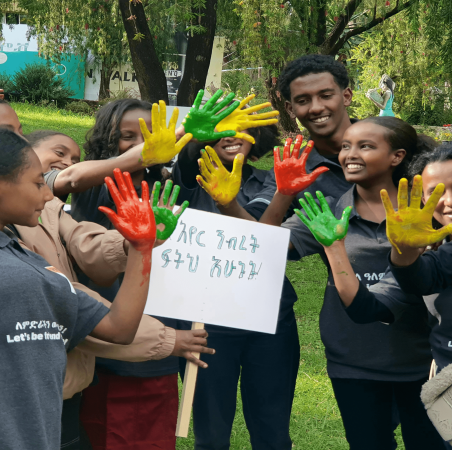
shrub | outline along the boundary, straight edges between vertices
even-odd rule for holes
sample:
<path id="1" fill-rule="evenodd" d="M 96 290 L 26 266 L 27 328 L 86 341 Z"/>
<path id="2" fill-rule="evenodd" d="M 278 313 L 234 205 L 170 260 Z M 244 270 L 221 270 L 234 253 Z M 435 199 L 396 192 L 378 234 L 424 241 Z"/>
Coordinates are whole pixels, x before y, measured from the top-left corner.
<path id="1" fill-rule="evenodd" d="M 85 114 L 89 114 L 92 112 L 91 108 L 86 102 L 82 101 L 79 102 L 75 101 L 77 102 L 72 102 L 67 105 L 66 108 L 68 110 L 75 113 Z"/>
<path id="2" fill-rule="evenodd" d="M 15 90 L 13 81 L 11 76 L 7 74 L 2 72 L 1 74 L 0 72 L 0 89 L 4 89 L 5 94 L 10 94 Z"/>
<path id="3" fill-rule="evenodd" d="M 43 64 L 35 63 L 33 64 L 27 64 L 13 76 L 15 90 L 19 95 L 21 100 L 33 103 L 41 103 L 47 101 L 53 101 L 59 106 L 63 106 L 67 103 L 67 99 L 74 94 L 71 90 L 65 87 L 63 79 L 57 76 L 50 66 Z"/>

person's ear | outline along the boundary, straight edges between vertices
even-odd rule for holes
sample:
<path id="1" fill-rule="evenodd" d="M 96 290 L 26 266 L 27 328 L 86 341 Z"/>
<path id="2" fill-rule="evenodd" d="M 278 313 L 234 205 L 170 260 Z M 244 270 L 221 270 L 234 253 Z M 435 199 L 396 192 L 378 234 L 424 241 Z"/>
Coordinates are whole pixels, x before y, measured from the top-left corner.
<path id="1" fill-rule="evenodd" d="M 352 90 L 348 87 L 343 91 L 344 106 L 346 107 L 350 106 L 351 102 L 352 102 L 353 94 Z"/>
<path id="2" fill-rule="evenodd" d="M 291 118 L 292 119 L 296 119 L 296 115 L 293 112 L 292 106 L 291 102 L 285 101 L 285 108 L 287 112 Z"/>
<path id="3" fill-rule="evenodd" d="M 393 154 L 394 158 L 392 162 L 392 166 L 397 166 L 402 162 L 406 155 L 406 150 L 402 149 L 399 149 L 393 152 Z"/>
<path id="4" fill-rule="evenodd" d="M 252 155 L 248 157 L 248 161 L 249 160 L 252 162 L 257 162 L 259 159 L 259 157 Z"/>

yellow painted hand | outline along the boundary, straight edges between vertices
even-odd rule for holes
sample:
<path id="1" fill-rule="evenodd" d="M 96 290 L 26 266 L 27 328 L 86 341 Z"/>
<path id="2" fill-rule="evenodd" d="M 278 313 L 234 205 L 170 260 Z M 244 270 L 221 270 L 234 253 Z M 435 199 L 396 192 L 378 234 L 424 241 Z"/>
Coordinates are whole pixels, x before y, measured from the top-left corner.
<path id="1" fill-rule="evenodd" d="M 408 181 L 404 178 L 400 180 L 398 194 L 398 211 L 395 211 L 388 194 L 386 190 L 381 190 L 381 196 L 386 213 L 386 221 L 387 235 L 388 239 L 401 255 L 400 247 L 422 248 L 440 241 L 448 235 L 452 233 L 452 225 L 445 226 L 438 230 L 433 229 L 432 224 L 432 218 L 436 207 L 444 191 L 444 184 L 438 184 L 422 210 L 420 207 L 422 195 L 422 177 L 418 174 L 413 181 L 410 206 L 408 206 Z"/>
<path id="2" fill-rule="evenodd" d="M 196 178 L 201 187 L 218 203 L 222 205 L 228 205 L 239 193 L 241 185 L 242 173 L 242 169 L 244 158 L 244 154 L 237 154 L 234 159 L 232 173 L 229 172 L 223 165 L 212 147 L 206 146 L 205 150 L 201 150 L 202 158 L 198 160 L 202 176 L 198 175 Z"/>
<path id="3" fill-rule="evenodd" d="M 179 112 L 178 108 L 174 108 L 168 127 L 166 124 L 166 106 L 164 101 L 160 101 L 158 106 L 155 102 L 152 106 L 152 134 L 147 128 L 145 121 L 141 118 L 139 119 L 140 127 L 145 142 L 141 153 L 143 166 L 148 166 L 166 163 L 172 160 L 193 137 L 190 133 L 185 134 L 177 143 L 176 138 L 175 130 Z"/>
<path id="4" fill-rule="evenodd" d="M 244 99 L 237 108 L 233 112 L 218 123 L 215 129 L 220 132 L 228 130 L 236 131 L 235 137 L 238 138 L 243 139 L 253 144 L 256 142 L 253 137 L 245 133 L 241 133 L 239 132 L 251 128 L 275 124 L 279 121 L 275 117 L 279 115 L 279 111 L 274 111 L 258 114 L 252 114 L 255 112 L 271 106 L 271 102 L 269 102 L 242 109 L 256 96 L 253 94 Z"/>

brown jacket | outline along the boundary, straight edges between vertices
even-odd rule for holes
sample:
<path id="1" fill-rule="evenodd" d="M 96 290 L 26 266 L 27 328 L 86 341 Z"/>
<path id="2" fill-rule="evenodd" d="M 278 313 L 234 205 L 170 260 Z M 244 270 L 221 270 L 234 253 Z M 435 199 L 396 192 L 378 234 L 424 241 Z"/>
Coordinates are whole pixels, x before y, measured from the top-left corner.
<path id="1" fill-rule="evenodd" d="M 112 284 L 120 273 L 125 270 L 127 257 L 124 252 L 124 238 L 115 230 L 107 230 L 102 226 L 88 222 L 77 222 L 63 210 L 64 203 L 56 198 L 47 203 L 41 215 L 42 224 L 33 228 L 15 225 L 20 237 L 21 245 L 38 254 L 68 277 L 76 289 L 80 289 L 109 307 L 109 302 L 98 294 L 78 282 L 73 264 L 75 264 L 97 284 L 107 286 Z M 89 336 L 68 354 L 66 376 L 63 389 L 63 398 L 67 399 L 86 388 L 93 380 L 95 356 L 132 362 L 163 359 L 171 354 L 175 343 L 175 330 L 165 326 L 157 320 L 144 314 L 133 342 L 127 346 L 108 343 Z"/>

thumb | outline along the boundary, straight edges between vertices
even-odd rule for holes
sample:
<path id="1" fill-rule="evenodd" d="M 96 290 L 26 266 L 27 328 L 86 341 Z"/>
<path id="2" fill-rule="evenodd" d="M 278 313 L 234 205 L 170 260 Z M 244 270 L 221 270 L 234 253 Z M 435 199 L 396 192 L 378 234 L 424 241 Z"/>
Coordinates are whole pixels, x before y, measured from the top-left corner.
<path id="1" fill-rule="evenodd" d="M 314 181 L 322 174 L 330 170 L 329 169 L 329 168 L 323 166 L 316 169 L 308 175 L 310 175 L 310 180 Z"/>
<path id="2" fill-rule="evenodd" d="M 106 215 L 110 221 L 113 224 L 118 221 L 119 218 L 115 212 L 111 209 L 103 206 L 99 206 L 98 209 Z"/>
<path id="3" fill-rule="evenodd" d="M 441 241 L 447 236 L 452 233 L 452 224 L 445 226 L 440 229 L 435 231 L 435 232 L 430 234 L 429 239 L 428 245 L 432 245 L 433 244 Z"/>
<path id="4" fill-rule="evenodd" d="M 187 133 L 175 144 L 175 148 L 177 152 L 178 154 L 186 144 L 187 145 L 189 141 L 193 138 L 193 135 L 191 133 Z"/>
<path id="5" fill-rule="evenodd" d="M 344 209 L 341 219 L 341 222 L 348 222 L 349 220 L 350 215 L 352 211 L 352 208 L 353 207 L 349 206 Z"/>
<path id="6" fill-rule="evenodd" d="M 241 180 L 242 169 L 244 161 L 244 155 L 240 153 L 235 156 L 233 163 L 233 167 L 232 174 L 240 178 Z"/>

